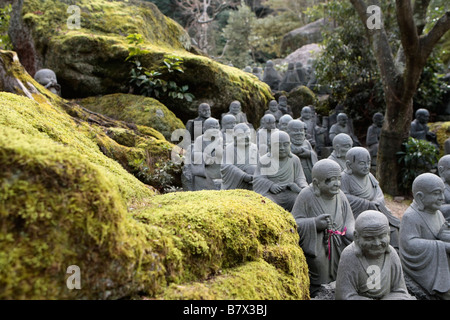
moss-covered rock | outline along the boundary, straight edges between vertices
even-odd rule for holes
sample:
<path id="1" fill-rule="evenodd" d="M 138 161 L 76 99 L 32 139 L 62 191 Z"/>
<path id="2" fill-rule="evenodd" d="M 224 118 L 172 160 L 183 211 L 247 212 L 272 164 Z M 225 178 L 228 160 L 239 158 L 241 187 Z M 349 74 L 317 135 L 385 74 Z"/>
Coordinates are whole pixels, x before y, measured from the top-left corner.
<path id="1" fill-rule="evenodd" d="M 300 86 L 295 88 L 288 93 L 284 92 L 285 91 L 278 92 L 278 95 L 285 94 L 288 100 L 288 105 L 290 106 L 295 118 L 300 118 L 301 110 L 304 106 L 311 105 L 316 105 L 318 100 L 316 96 L 312 90 L 305 86 Z"/>
<path id="2" fill-rule="evenodd" d="M 31 75 L 40 68 L 45 67 L 55 70 L 62 88 L 62 95 L 67 98 L 80 98 L 129 91 L 129 74 L 132 64 L 125 63 L 129 46 L 125 36 L 134 33 L 142 34 L 145 40 L 141 47 L 148 52 L 138 57 L 144 67 L 150 70 L 158 68 L 166 54 L 180 56 L 183 60 L 184 73 L 173 79 L 180 85 L 189 85 L 189 91 L 196 97 L 193 102 L 168 98 L 161 101 L 185 123 L 189 119 L 197 116 L 197 107 L 203 101 L 211 104 L 213 116 L 219 118 L 222 113 L 228 111 L 229 104 L 234 100 L 240 100 L 244 111 L 248 114 L 249 121 L 257 125 L 272 95 L 269 87 L 255 77 L 238 69 L 218 63 L 204 56 L 191 53 L 188 34 L 177 23 L 161 14 L 152 3 L 145 1 L 129 1 L 85 0 L 77 1 L 76 5 L 81 9 L 80 29 L 68 29 L 67 22 L 69 16 L 67 9 L 73 1 L 65 0 L 32 0 L 23 2 L 22 0 L 15 3 L 10 32 L 14 47 Z"/>
<path id="3" fill-rule="evenodd" d="M 430 131 L 435 133 L 436 135 L 437 141 L 439 145 L 440 156 L 441 158 L 444 154 L 444 144 L 446 139 L 450 138 L 450 122 L 436 122 L 432 123 L 428 123 Z"/>
<path id="4" fill-rule="evenodd" d="M 91 97 L 76 101 L 77 103 L 91 110 L 119 120 L 146 126 L 156 129 L 170 142 L 172 132 L 177 129 L 185 129 L 184 124 L 174 114 L 158 101 L 152 98 L 129 94 L 122 94 L 118 93 L 99 97 Z"/>

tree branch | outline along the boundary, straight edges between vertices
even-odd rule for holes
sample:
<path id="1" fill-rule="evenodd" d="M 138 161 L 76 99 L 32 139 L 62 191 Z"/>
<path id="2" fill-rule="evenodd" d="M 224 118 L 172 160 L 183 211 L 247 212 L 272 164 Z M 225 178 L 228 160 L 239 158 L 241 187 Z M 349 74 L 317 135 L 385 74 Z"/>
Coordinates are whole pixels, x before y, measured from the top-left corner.
<path id="1" fill-rule="evenodd" d="M 408 62 L 408 58 L 415 55 L 419 47 L 419 37 L 417 32 L 417 28 L 414 22 L 413 11 L 411 5 L 411 0 L 396 0 L 396 10 L 397 20 L 400 31 L 401 42 Z"/>
<path id="2" fill-rule="evenodd" d="M 422 33 L 426 24 L 426 20 L 427 10 L 431 0 L 416 0 L 414 3 L 413 11 L 413 15 L 414 19 L 416 25 L 417 33 L 420 36 Z"/>
<path id="3" fill-rule="evenodd" d="M 421 52 L 422 58 L 427 59 L 431 53 L 434 47 L 438 42 L 444 34 L 450 30 L 450 11 L 447 11 L 436 23 L 430 31 L 425 35 L 420 38 L 420 42 Z"/>
<path id="4" fill-rule="evenodd" d="M 395 64 L 394 59 L 387 35 L 383 25 L 382 24 L 380 29 L 376 29 L 368 30 L 368 33 L 371 39 L 372 45 L 378 66 L 379 66 L 383 82 L 385 86 L 392 87 L 397 86 L 396 81 L 400 73 Z M 365 28 L 366 27 L 366 23 L 369 16 L 367 12 L 367 3 L 363 0 L 350 0 L 350 1 L 356 10 Z M 377 0 L 373 4 L 380 6 L 379 1 Z"/>

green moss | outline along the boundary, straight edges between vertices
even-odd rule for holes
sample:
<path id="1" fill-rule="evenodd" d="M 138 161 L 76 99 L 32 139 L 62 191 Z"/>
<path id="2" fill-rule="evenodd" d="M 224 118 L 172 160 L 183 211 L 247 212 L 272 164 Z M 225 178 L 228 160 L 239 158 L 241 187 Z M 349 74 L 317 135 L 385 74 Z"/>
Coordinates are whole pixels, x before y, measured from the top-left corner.
<path id="1" fill-rule="evenodd" d="M 446 139 L 450 138 L 450 122 L 436 122 L 434 123 L 429 123 L 429 129 L 430 131 L 435 133 L 437 138 L 437 141 L 440 147 L 440 155 L 438 156 L 442 157 L 445 154 L 444 145 Z"/>
<path id="2" fill-rule="evenodd" d="M 90 97 L 76 102 L 93 111 L 104 114 L 113 118 L 153 128 L 158 131 L 169 141 L 173 131 L 185 128 L 184 124 L 169 110 L 164 105 L 152 98 L 128 94 L 113 94 L 100 97 Z"/>
<path id="3" fill-rule="evenodd" d="M 125 297 L 140 294 L 153 298 L 164 294 L 170 284 L 187 285 L 191 282 L 202 282 L 213 277 L 219 279 L 214 289 L 216 298 L 266 298 L 307 299 L 309 283 L 305 258 L 298 244 L 295 222 L 290 213 L 250 190 L 185 192 L 157 195 L 99 149 L 97 139 L 104 139 L 105 144 L 116 144 L 99 126 L 72 119 L 61 109 L 45 102 L 38 103 L 28 98 L 6 93 L 0 93 L 2 108 L 0 115 L 0 167 L 7 169 L 0 172 L 0 224 L 2 228 L 0 239 L 0 299 L 96 299 Z M 78 265 L 81 270 L 82 290 L 68 290 L 66 286 L 66 268 L 71 265 Z M 136 130 L 133 135 L 137 147 L 111 146 L 109 150 L 131 151 L 146 143 Z M 130 132 L 115 128 L 115 132 L 128 136 Z M 176 298 L 171 293 L 170 288 L 166 296 Z M 221 279 L 221 273 L 230 277 Z"/>
<path id="4" fill-rule="evenodd" d="M 263 260 L 258 260 L 246 263 L 236 268 L 224 271 L 223 274 L 204 282 L 198 282 L 180 285 L 178 284 L 173 284 L 157 299 L 183 300 L 278 300 L 308 300 L 309 296 L 307 283 L 297 281 L 293 281 L 277 268 Z"/>

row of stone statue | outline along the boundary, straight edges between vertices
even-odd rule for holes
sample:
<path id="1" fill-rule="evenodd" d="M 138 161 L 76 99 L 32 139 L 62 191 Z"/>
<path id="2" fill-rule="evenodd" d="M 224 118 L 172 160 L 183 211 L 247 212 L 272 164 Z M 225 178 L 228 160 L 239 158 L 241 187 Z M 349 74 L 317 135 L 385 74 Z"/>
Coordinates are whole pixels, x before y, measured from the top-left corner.
<path id="1" fill-rule="evenodd" d="M 251 142 L 251 128 L 245 123 L 240 123 L 229 129 L 225 137 L 221 131 L 218 120 L 210 117 L 204 121 L 204 133 L 195 139 L 192 152 L 192 163 L 184 167 L 190 167 L 194 185 L 203 189 L 250 189 L 270 199 L 292 213 L 296 221 L 302 249 L 305 253 L 310 273 L 311 295 L 315 294 L 322 284 L 336 281 L 336 299 L 366 298 L 375 299 L 410 299 L 405 283 L 403 269 L 409 280 L 429 296 L 444 299 L 450 299 L 450 265 L 449 261 L 450 243 L 448 224 L 442 212 L 448 215 L 450 205 L 444 205 L 444 194 L 450 194 L 447 178 L 450 182 L 450 156 L 443 157 L 438 166 L 443 178 L 430 174 L 419 175 L 413 185 L 414 200 L 401 221 L 391 213 L 385 204 L 383 193 L 375 177 L 370 173 L 371 159 L 369 151 L 361 147 L 353 147 L 353 141 L 350 136 L 344 133 L 337 134 L 333 141 L 333 151 L 329 158 L 318 161 L 312 148 L 306 137 L 306 124 L 299 120 L 289 120 L 285 130 L 276 129 L 274 119 L 256 133 L 257 145 Z"/>
<path id="2" fill-rule="evenodd" d="M 261 67 L 253 67 L 247 66 L 243 70 L 254 75 L 260 80 L 268 84 L 272 91 L 283 91 L 288 92 L 300 86 L 306 86 L 311 89 L 315 88 L 317 84 L 317 81 L 313 65 L 313 61 L 310 59 L 305 67 L 300 61 L 294 63 L 288 63 L 287 70 L 283 75 L 278 72 L 272 60 L 268 60 L 263 71 Z"/>

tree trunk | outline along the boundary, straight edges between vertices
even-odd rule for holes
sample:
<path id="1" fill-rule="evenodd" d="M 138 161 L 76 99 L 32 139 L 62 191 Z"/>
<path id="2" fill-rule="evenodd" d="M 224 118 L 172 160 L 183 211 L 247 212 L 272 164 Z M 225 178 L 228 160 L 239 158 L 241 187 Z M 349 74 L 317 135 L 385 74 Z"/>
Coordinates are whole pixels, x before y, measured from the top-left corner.
<path id="1" fill-rule="evenodd" d="M 412 119 L 413 107 L 413 100 L 411 97 L 408 101 L 404 102 L 397 99 L 397 94 L 391 91 L 391 93 L 386 95 L 386 102 L 387 104 L 385 120 L 381 133 L 377 158 L 377 169 L 376 176 L 383 191 L 393 196 L 400 194 L 398 182 L 399 180 L 401 167 L 398 162 L 398 157 L 396 153 L 402 149 L 402 143 L 408 138 L 410 125 Z"/>

